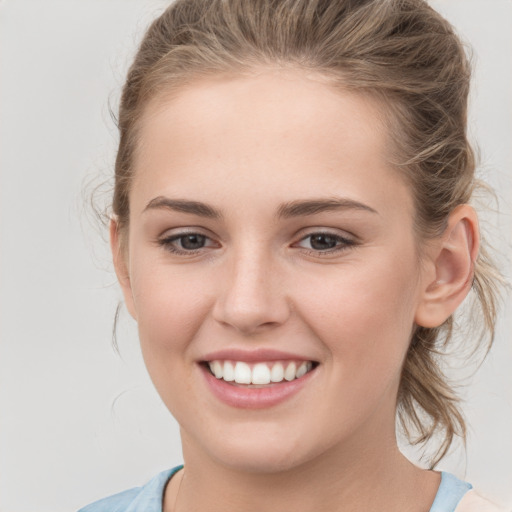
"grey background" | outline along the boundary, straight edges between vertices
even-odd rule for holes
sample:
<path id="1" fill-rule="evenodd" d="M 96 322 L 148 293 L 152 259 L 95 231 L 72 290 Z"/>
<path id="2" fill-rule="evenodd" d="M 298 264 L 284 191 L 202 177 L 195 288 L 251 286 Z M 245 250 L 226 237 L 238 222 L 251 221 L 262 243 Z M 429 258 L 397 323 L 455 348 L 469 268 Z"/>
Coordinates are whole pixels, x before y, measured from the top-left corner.
<path id="1" fill-rule="evenodd" d="M 56 512 L 73 510 L 93 500 L 147 481 L 154 473 L 181 462 L 178 428 L 155 393 L 141 362 L 134 323 L 125 311 L 121 315 L 119 334 L 121 358 L 111 349 L 111 329 L 115 308 L 120 296 L 111 268 L 107 245 L 90 221 L 84 196 L 111 173 L 117 134 L 108 112 L 109 99 L 115 107 L 125 71 L 141 33 L 167 2 L 160 0 L 0 0 L 0 512 Z M 480 143 L 483 164 L 482 172 L 499 193 L 501 215 L 487 214 L 492 239 L 504 255 L 512 253 L 512 65 L 512 2 L 508 0 L 439 0 L 432 3 L 451 20 L 474 49 L 476 69 L 470 120 L 472 137 Z M 466 456 L 460 446 L 441 466 L 470 481 L 483 492 L 512 507 L 512 379 L 511 300 L 507 299 L 494 350 L 464 393 L 470 430 Z M 501 258 L 503 268 L 510 279 L 511 265 Z"/>

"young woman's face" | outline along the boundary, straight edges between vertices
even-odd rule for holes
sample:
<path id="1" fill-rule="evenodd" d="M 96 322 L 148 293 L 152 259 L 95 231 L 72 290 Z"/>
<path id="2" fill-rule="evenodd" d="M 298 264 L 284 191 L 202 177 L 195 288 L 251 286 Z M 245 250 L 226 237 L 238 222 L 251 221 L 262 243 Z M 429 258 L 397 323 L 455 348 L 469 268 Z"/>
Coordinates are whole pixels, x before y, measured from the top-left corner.
<path id="1" fill-rule="evenodd" d="M 388 140 L 374 103 L 359 96 L 334 90 L 319 80 L 296 73 L 263 72 L 252 77 L 208 79 L 187 87 L 173 98 L 150 105 L 143 119 L 130 199 L 130 216 L 127 251 L 118 266 L 129 310 L 138 322 L 143 356 L 152 379 L 163 400 L 181 426 L 185 452 L 239 469 L 258 471 L 279 471 L 324 457 L 394 442 L 395 405 L 400 373 L 427 277 L 425 267 L 419 265 L 417 245 L 413 232 L 413 202 L 408 188 L 387 163 Z"/>

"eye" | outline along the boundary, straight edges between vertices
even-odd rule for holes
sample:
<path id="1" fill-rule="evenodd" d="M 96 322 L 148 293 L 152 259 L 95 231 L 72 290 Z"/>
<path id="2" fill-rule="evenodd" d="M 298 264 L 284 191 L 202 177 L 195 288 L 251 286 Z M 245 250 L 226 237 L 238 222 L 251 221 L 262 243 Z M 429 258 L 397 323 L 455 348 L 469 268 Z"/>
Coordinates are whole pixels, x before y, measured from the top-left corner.
<path id="1" fill-rule="evenodd" d="M 167 250 L 173 253 L 182 254 L 193 254 L 204 248 L 218 246 L 215 242 L 205 235 L 198 233 L 189 232 L 191 233 L 181 233 L 168 236 L 158 241 L 158 244 L 162 246 Z"/>
<path id="2" fill-rule="evenodd" d="M 178 241 L 182 249 L 189 250 L 196 250 L 201 248 L 205 246 L 206 241 L 206 237 L 204 235 L 196 234 L 189 234 L 187 235 L 183 235 L 173 241 Z"/>
<path id="3" fill-rule="evenodd" d="M 322 232 L 315 232 L 317 233 L 312 233 L 301 239 L 297 244 L 298 246 L 309 250 L 316 253 L 321 252 L 329 252 L 327 253 L 335 252 L 347 249 L 347 248 L 356 244 L 355 240 L 332 233 Z"/>

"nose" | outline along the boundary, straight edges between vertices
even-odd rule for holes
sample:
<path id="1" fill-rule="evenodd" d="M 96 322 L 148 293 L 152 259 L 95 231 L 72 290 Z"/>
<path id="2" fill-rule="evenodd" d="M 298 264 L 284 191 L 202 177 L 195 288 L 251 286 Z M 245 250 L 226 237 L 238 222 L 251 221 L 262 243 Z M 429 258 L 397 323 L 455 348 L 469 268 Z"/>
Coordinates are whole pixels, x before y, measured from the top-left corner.
<path id="1" fill-rule="evenodd" d="M 282 276 L 277 264 L 269 254 L 255 253 L 249 250 L 244 253 L 233 254 L 231 261 L 227 262 L 221 276 L 217 297 L 213 310 L 213 316 L 215 320 L 246 335 L 254 334 L 283 324 L 288 319 L 290 311 Z"/>

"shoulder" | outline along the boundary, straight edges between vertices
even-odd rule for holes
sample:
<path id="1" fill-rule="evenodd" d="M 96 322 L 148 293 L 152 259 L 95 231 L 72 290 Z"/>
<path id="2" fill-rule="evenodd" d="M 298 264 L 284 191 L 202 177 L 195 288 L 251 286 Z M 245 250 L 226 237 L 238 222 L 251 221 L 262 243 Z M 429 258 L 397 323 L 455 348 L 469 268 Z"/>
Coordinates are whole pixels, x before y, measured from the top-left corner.
<path id="1" fill-rule="evenodd" d="M 141 487 L 128 490 L 94 502 L 80 509 L 78 512 L 124 512 L 128 507 L 140 493 Z"/>
<path id="2" fill-rule="evenodd" d="M 150 480 L 145 486 L 134 488 L 97 501 L 79 510 L 79 512 L 162 512 L 162 502 L 164 490 L 166 485 L 169 480 L 182 466 L 178 466 L 170 470 L 163 471 Z"/>
<path id="3" fill-rule="evenodd" d="M 447 472 L 441 472 L 441 482 L 434 501 L 430 510 L 430 512 L 454 512 L 458 504 L 463 497 L 472 487 L 470 484 L 459 479 L 452 474 Z"/>
<path id="4" fill-rule="evenodd" d="M 454 512 L 506 512 L 505 509 L 498 506 L 480 495 L 474 490 L 469 490 L 463 497 L 456 508 Z"/>
<path id="5" fill-rule="evenodd" d="M 470 484 L 459 479 L 452 474 L 446 472 L 442 472 L 441 477 L 441 483 L 430 512 L 506 512 L 505 510 L 497 506 L 477 493 Z"/>

